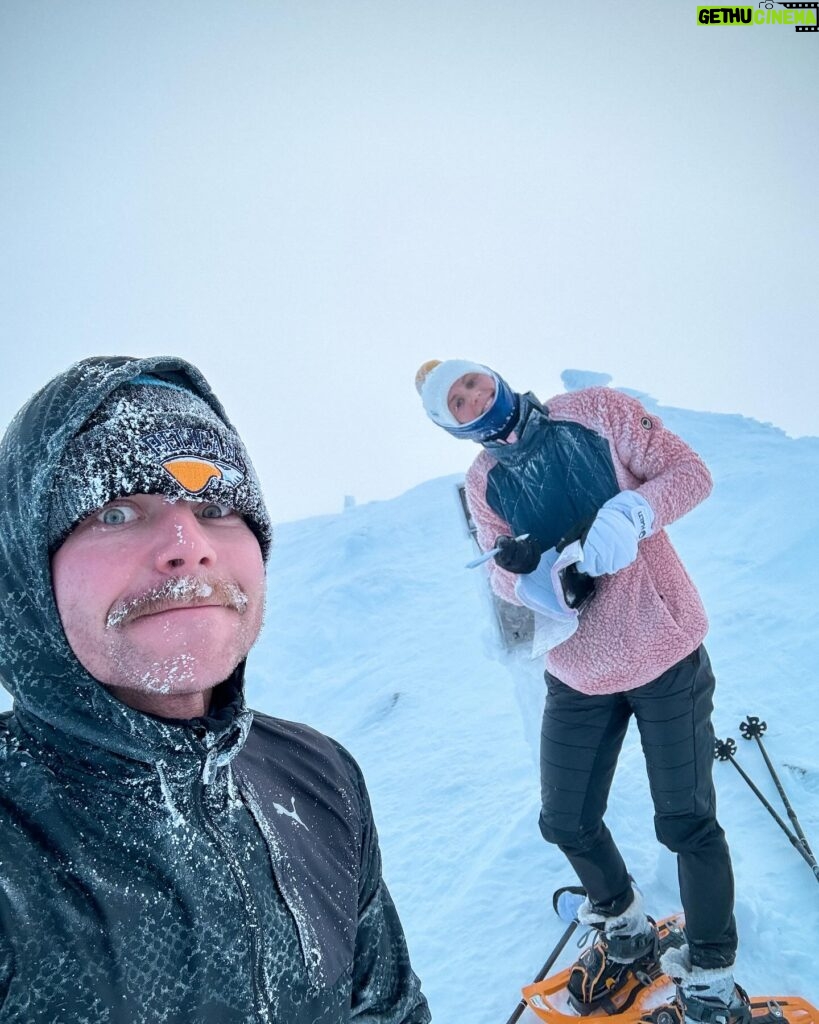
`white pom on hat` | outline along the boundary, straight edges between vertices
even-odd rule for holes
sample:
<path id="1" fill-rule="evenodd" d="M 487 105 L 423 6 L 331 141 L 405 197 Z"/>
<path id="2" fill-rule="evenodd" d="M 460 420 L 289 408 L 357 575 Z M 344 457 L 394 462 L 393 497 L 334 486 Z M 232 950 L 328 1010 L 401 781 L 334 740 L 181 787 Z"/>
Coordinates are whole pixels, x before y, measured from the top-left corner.
<path id="1" fill-rule="evenodd" d="M 496 375 L 489 367 L 466 360 L 452 359 L 444 362 L 432 360 L 423 364 L 416 375 L 416 386 L 428 416 L 439 425 L 460 426 L 449 409 L 447 399 L 452 385 L 463 376 L 470 373 L 482 374 L 495 379 Z"/>

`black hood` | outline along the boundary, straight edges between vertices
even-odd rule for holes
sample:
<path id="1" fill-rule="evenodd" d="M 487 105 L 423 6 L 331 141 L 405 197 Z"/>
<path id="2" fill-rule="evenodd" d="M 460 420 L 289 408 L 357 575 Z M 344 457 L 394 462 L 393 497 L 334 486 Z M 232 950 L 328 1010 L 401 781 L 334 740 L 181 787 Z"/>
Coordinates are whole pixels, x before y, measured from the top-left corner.
<path id="1" fill-rule="evenodd" d="M 191 365 L 175 357 L 95 357 L 78 362 L 35 394 L 14 419 L 0 445 L 0 681 L 13 696 L 18 717 L 35 719 L 39 731 L 66 735 L 139 761 L 154 761 L 165 756 L 170 748 L 177 752 L 200 744 L 203 731 L 138 712 L 119 702 L 81 666 L 67 642 L 58 613 L 52 587 L 47 528 L 54 478 L 67 445 L 111 392 L 142 373 L 163 377 L 198 394 L 229 427 L 231 423 L 203 376 Z M 221 693 L 222 712 L 208 721 L 207 744 L 223 745 L 226 731 L 246 733 L 251 717 L 244 709 L 242 664 Z"/>

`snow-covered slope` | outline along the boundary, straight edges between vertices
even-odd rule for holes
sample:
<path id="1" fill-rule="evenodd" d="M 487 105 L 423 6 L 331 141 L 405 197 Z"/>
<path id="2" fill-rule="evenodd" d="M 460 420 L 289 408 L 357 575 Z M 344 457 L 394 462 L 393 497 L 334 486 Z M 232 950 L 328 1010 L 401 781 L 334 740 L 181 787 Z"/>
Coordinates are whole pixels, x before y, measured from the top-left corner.
<path id="1" fill-rule="evenodd" d="M 520 650 L 510 655 L 501 646 L 483 570 L 463 569 L 474 550 L 459 506 L 456 477 L 433 480 L 397 498 L 278 527 L 270 568 L 270 595 L 264 637 L 249 658 L 250 704 L 274 715 L 308 722 L 340 739 L 360 761 L 367 776 L 382 842 L 385 874 L 402 916 L 416 969 L 422 978 L 437 1023 L 503 1024 L 519 998 L 519 986 L 532 978 L 564 927 L 551 910 L 551 891 L 574 880 L 559 853 L 542 842 L 537 827 L 539 777 L 537 748 L 543 696 L 542 666 Z M 641 400 L 703 455 L 716 480 L 713 495 L 670 531 L 711 615 L 709 649 L 718 679 L 715 721 L 718 736 L 738 739 L 738 758 L 776 806 L 778 798 L 755 745 L 741 741 L 738 726 L 748 713 L 767 720 L 766 744 L 809 836 L 819 849 L 819 758 L 814 737 L 819 723 L 814 675 L 819 656 L 815 587 L 819 578 L 819 438 L 791 439 L 777 429 L 745 418 L 662 408 L 644 394 Z M 799 993 L 819 1004 L 819 974 L 815 952 L 819 915 L 818 882 L 730 764 L 715 765 L 720 815 L 734 855 L 740 949 L 736 977 L 754 993 Z M 652 813 L 636 731 L 631 729 L 614 784 L 607 820 L 655 916 L 678 908 L 675 860 L 653 837 Z M 574 387 L 590 381 L 577 373 L 566 380 Z M 275 518 L 276 494 L 268 497 Z"/>

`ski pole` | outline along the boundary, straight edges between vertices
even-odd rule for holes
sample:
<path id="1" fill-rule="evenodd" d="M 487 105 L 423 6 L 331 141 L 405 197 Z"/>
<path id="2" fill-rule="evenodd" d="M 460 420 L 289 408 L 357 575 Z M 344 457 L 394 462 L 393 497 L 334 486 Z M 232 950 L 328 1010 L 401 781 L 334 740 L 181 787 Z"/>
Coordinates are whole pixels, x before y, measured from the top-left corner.
<path id="1" fill-rule="evenodd" d="M 559 940 L 546 962 L 533 980 L 536 983 L 544 979 L 550 971 L 558 957 L 563 950 L 576 928 L 578 923 L 576 920 L 572 920 Z M 521 998 L 517 1006 L 505 1024 L 516 1024 L 526 1008 L 527 1004 L 525 999 Z"/>
<path id="2" fill-rule="evenodd" d="M 755 739 L 782 800 L 796 834 L 809 854 L 813 856 L 812 850 L 776 771 L 768 755 L 761 738 L 767 727 L 767 723 L 754 716 L 746 716 L 746 720 L 738 726 L 744 739 L 748 740 Z"/>
<path id="3" fill-rule="evenodd" d="M 499 545 L 482 553 L 481 555 L 466 563 L 465 568 L 469 569 L 478 567 L 493 558 L 501 549 Z M 530 533 L 525 533 L 512 538 L 514 541 L 522 541 L 528 539 Z"/>
<path id="4" fill-rule="evenodd" d="M 787 836 L 790 842 L 811 867 L 815 877 L 819 880 L 819 866 L 813 856 L 807 852 L 798 838 L 791 830 L 747 774 L 736 761 L 733 756 L 737 748 L 736 743 L 731 737 L 726 740 L 715 740 L 715 757 L 721 761 L 730 761 L 751 789 Z"/>

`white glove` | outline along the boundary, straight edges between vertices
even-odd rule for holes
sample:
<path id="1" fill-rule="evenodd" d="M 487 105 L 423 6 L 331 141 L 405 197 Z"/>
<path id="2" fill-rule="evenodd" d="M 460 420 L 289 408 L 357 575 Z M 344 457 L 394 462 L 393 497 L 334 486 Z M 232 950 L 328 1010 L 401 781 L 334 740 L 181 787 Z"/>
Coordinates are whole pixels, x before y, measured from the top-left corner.
<path id="1" fill-rule="evenodd" d="M 598 512 L 582 544 L 583 558 L 578 564 L 579 569 L 591 576 L 597 576 L 615 573 L 632 563 L 637 555 L 638 541 L 651 534 L 654 518 L 654 512 L 646 500 L 638 492 L 627 490 L 619 493 L 604 504 Z"/>

